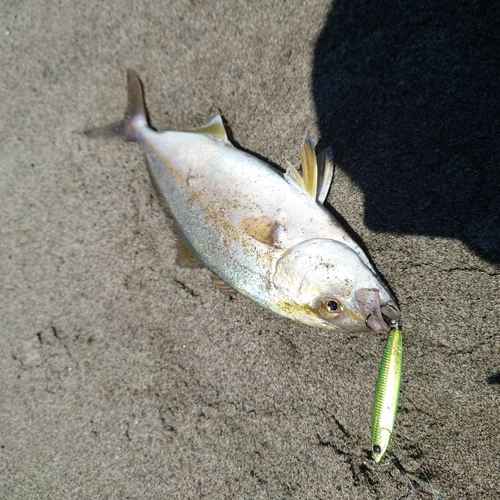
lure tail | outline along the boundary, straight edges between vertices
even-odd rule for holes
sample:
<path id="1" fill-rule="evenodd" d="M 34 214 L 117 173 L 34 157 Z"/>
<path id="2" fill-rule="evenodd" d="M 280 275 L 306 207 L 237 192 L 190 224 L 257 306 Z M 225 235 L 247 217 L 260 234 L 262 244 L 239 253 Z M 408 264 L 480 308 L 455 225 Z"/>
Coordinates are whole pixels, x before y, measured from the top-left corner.
<path id="1" fill-rule="evenodd" d="M 141 127 L 148 126 L 148 120 L 147 111 L 145 105 L 143 87 L 141 82 L 136 72 L 131 69 L 127 69 L 128 95 L 128 104 L 124 120 L 118 123 L 114 123 L 106 126 L 88 130 L 84 133 L 89 137 L 100 137 L 112 135 L 118 135 L 130 141 L 138 141 L 138 131 Z"/>

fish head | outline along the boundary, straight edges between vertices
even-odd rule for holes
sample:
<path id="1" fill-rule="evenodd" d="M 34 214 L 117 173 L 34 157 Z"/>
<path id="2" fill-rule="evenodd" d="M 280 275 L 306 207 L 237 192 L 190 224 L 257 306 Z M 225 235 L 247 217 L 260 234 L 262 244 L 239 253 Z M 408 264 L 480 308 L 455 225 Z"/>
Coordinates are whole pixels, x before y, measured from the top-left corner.
<path id="1" fill-rule="evenodd" d="M 399 318 L 400 312 L 395 299 L 381 279 L 360 257 L 354 249 L 342 242 L 326 239 L 313 239 L 300 243 L 285 251 L 276 264 L 273 281 L 277 295 L 277 303 L 281 313 L 303 323 L 339 331 L 364 331 L 387 332 L 390 327 L 388 323 Z"/>

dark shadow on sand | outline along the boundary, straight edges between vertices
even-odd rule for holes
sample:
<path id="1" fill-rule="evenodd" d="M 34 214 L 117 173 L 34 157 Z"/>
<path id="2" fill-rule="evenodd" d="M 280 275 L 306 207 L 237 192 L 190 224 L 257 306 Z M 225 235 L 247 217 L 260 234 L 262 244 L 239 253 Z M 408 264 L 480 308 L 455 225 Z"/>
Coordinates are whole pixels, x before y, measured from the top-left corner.
<path id="1" fill-rule="evenodd" d="M 337 0 L 333 4 L 326 24 L 316 44 L 313 74 L 313 91 L 321 137 L 319 148 L 333 144 L 336 163 L 348 173 L 365 194 L 365 222 L 374 231 L 463 239 L 479 256 L 500 265 L 500 10 L 494 2 L 386 0 Z"/>

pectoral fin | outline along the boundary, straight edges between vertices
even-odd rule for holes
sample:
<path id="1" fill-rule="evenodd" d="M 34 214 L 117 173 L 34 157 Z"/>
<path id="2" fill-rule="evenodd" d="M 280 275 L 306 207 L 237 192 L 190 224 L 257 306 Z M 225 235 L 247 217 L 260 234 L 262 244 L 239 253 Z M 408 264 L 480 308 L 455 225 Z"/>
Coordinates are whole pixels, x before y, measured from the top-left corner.
<path id="1" fill-rule="evenodd" d="M 248 235 L 262 243 L 275 248 L 281 248 L 280 239 L 280 233 L 283 229 L 281 225 L 276 221 L 266 216 L 244 216 L 239 221 L 241 229 Z"/>

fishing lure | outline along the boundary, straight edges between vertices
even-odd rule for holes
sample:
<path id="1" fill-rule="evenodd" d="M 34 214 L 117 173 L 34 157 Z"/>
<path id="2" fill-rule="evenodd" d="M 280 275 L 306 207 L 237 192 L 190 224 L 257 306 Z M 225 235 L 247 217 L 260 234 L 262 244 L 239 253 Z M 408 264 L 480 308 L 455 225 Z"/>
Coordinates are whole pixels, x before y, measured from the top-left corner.
<path id="1" fill-rule="evenodd" d="M 400 386 L 402 362 L 402 337 L 401 332 L 397 323 L 392 322 L 379 368 L 373 405 L 371 431 L 371 440 L 372 458 L 375 463 L 379 463 L 385 454 L 391 439 L 393 431 L 397 410 Z"/>

